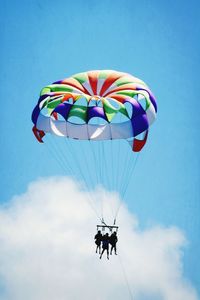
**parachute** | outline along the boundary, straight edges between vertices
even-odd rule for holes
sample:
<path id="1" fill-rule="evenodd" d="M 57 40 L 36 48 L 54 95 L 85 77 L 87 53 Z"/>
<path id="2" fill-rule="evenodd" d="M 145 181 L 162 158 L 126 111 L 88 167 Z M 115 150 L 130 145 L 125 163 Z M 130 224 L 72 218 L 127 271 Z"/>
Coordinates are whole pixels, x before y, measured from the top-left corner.
<path id="1" fill-rule="evenodd" d="M 33 133 L 39 142 L 43 144 L 45 136 L 63 137 L 66 144 L 65 150 L 61 145 L 61 151 L 57 149 L 54 153 L 61 166 L 66 166 L 67 172 L 82 177 L 88 188 L 95 185 L 94 181 L 95 173 L 97 178 L 96 183 L 106 187 L 110 190 L 115 190 L 120 192 L 120 185 L 122 188 L 122 197 L 127 190 L 128 182 L 131 178 L 131 173 L 135 166 L 133 159 L 134 155 L 130 155 L 131 150 L 137 154 L 141 151 L 147 140 L 149 128 L 156 118 L 157 109 L 156 100 L 148 86 L 141 80 L 129 74 L 111 70 L 96 70 L 76 74 L 69 78 L 57 81 L 52 84 L 45 87 L 41 90 L 39 100 L 32 113 Z M 57 147 L 59 143 L 57 139 L 51 143 L 50 149 L 51 151 Z M 128 143 L 132 147 L 125 146 L 124 141 Z M 89 153 L 88 143 L 91 148 L 91 152 Z M 91 169 L 88 168 L 91 163 Z"/>

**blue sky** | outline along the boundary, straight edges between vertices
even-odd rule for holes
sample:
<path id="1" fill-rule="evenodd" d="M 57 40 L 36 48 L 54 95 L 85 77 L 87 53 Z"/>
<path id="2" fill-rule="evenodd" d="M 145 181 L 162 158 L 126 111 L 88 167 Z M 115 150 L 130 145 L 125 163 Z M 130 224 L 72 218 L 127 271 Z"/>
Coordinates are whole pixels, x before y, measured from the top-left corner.
<path id="1" fill-rule="evenodd" d="M 199 268 L 198 257 L 200 246 L 199 238 L 200 230 L 200 221 L 199 214 L 200 208 L 199 195 L 200 162 L 198 137 L 200 122 L 198 108 L 199 82 L 199 39 L 200 21 L 198 1 L 125 1 L 30 1 L 12 1 L 3 3 L 1 11 L 1 66 L 0 79 L 1 87 L 0 94 L 2 103 L 1 120 L 0 124 L 1 128 L 1 202 L 7 202 L 14 195 L 22 193 L 26 190 L 28 183 L 39 177 L 64 174 L 43 147 L 36 142 L 32 134 L 30 116 L 42 87 L 52 82 L 82 71 L 96 69 L 113 69 L 128 72 L 144 80 L 152 89 L 157 99 L 158 107 L 158 117 L 152 128 L 148 142 L 138 161 L 134 176 L 134 184 L 130 185 L 126 199 L 129 209 L 139 217 L 142 229 L 157 223 L 166 226 L 177 225 L 185 234 L 189 243 L 184 253 L 184 273 L 200 293 Z M 132 196 L 134 188 L 134 201 Z"/>

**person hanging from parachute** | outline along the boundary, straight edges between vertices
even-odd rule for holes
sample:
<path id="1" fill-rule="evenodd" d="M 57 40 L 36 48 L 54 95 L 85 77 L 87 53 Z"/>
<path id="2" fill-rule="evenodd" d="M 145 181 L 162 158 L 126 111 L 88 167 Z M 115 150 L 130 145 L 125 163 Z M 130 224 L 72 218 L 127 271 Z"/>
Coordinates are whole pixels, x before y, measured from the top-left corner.
<path id="1" fill-rule="evenodd" d="M 115 254 L 116 256 L 117 254 L 116 245 L 118 241 L 118 239 L 116 231 L 114 231 L 111 235 L 109 239 L 109 242 L 111 246 L 110 255 L 112 255 L 112 252 L 114 248 Z"/>
<path id="2" fill-rule="evenodd" d="M 89 183 L 85 180 L 82 160 L 82 145 L 83 141 L 88 141 L 91 146 L 95 141 L 100 145 L 110 140 L 111 146 L 111 153 L 115 151 L 120 154 L 117 160 L 120 161 L 127 156 L 125 146 L 121 152 L 117 151 L 115 140 L 127 141 L 131 147 L 132 151 L 138 153 L 142 150 L 146 143 L 150 125 L 155 121 L 157 110 L 157 106 L 155 98 L 148 86 L 141 80 L 127 73 L 110 70 L 96 70 L 79 73 L 44 87 L 41 91 L 39 99 L 32 113 L 33 131 L 36 138 L 40 143 L 44 143 L 45 136 L 46 134 L 63 137 L 69 141 L 77 141 L 79 152 L 77 156 L 72 152 L 72 158 L 71 162 L 68 156 L 70 149 L 65 150 L 66 158 L 58 151 L 55 155 L 61 166 L 69 164 L 68 172 L 75 170 L 74 165 L 78 162 L 80 157 L 81 164 L 77 168 L 84 178 L 83 179 L 88 187 L 94 176 L 89 177 Z M 116 169 L 111 171 L 113 175 L 118 173 L 125 174 L 122 183 L 121 197 L 124 197 L 129 181 L 131 177 L 130 166 L 134 166 L 130 159 L 130 164 L 126 162 L 123 166 L 129 168 L 123 172 L 113 163 Z M 109 257 L 109 241 L 108 234 L 103 236 L 102 242 L 99 245 L 99 238 L 95 239 L 97 247 L 96 251 L 101 252 L 100 259 L 106 249 L 108 259 Z M 98 153 L 102 153 L 102 159 L 99 170 L 100 175 L 98 181 L 102 186 L 105 181 L 101 174 L 106 168 L 104 148 Z M 112 234 L 110 239 L 111 251 L 116 251 L 117 235 Z M 53 151 L 57 143 L 55 142 L 50 149 Z M 99 159 L 94 159 L 94 165 L 99 163 Z M 93 153 L 95 158 L 98 158 L 98 154 Z M 98 165 L 92 170 L 98 170 Z M 116 219 L 119 209 L 118 209 L 115 216 Z M 91 156 L 86 155 L 91 160 Z M 100 248 L 102 243 L 102 252 Z"/>
<path id="3" fill-rule="evenodd" d="M 95 236 L 94 238 L 95 240 L 95 244 L 97 245 L 96 248 L 96 253 L 97 253 L 99 249 L 99 255 L 101 252 L 101 247 L 102 237 L 103 237 L 101 232 L 99 229 L 98 232 Z"/>
<path id="4" fill-rule="evenodd" d="M 109 259 L 109 240 L 110 238 L 108 233 L 107 232 L 104 236 L 103 234 L 102 241 L 102 251 L 100 255 L 100 259 L 101 259 L 104 252 L 106 249 L 107 255 L 107 259 Z"/>

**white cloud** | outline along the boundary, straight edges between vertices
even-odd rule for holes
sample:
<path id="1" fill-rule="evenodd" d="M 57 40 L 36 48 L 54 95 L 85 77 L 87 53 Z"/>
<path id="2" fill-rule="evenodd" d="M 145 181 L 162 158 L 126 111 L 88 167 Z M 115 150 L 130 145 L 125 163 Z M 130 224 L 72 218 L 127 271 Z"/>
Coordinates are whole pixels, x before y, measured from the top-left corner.
<path id="1" fill-rule="evenodd" d="M 74 181 L 63 177 L 55 178 L 41 179 L 30 184 L 28 190 L 25 194 L 14 197 L 7 207 L 1 207 L 0 212 L 0 280 L 3 286 L 1 300 L 71 300 L 86 299 L 90 300 L 130 299 L 127 282 L 132 291 L 134 300 L 198 300 L 195 290 L 183 276 L 182 269 L 182 248 L 185 243 L 184 235 L 180 230 L 174 227 L 166 228 L 158 226 L 143 230 L 139 229 L 137 219 L 127 209 L 123 204 L 120 209 L 119 222 L 120 227 L 119 236 L 119 256 L 112 256 L 109 261 L 104 256 L 101 261 L 95 253 L 95 247 L 93 237 L 95 233 L 95 227 L 97 220 L 86 199 L 88 197 Z M 100 207 L 100 199 L 104 196 L 110 204 L 105 208 L 105 212 L 108 216 L 109 207 L 118 205 L 117 195 L 111 194 L 100 189 L 98 189 L 92 193 L 95 198 L 95 207 Z"/>

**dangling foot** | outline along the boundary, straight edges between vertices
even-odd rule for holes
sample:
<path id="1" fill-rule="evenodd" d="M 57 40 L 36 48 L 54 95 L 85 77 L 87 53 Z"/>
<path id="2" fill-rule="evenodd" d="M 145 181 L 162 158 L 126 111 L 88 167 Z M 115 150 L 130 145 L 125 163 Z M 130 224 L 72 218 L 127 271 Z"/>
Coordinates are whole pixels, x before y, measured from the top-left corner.
<path id="1" fill-rule="evenodd" d="M 98 257 L 101 259 L 102 257 L 103 256 Z"/>
<path id="2" fill-rule="evenodd" d="M 109 256 L 107 256 L 108 261 L 109 260 Z"/>

